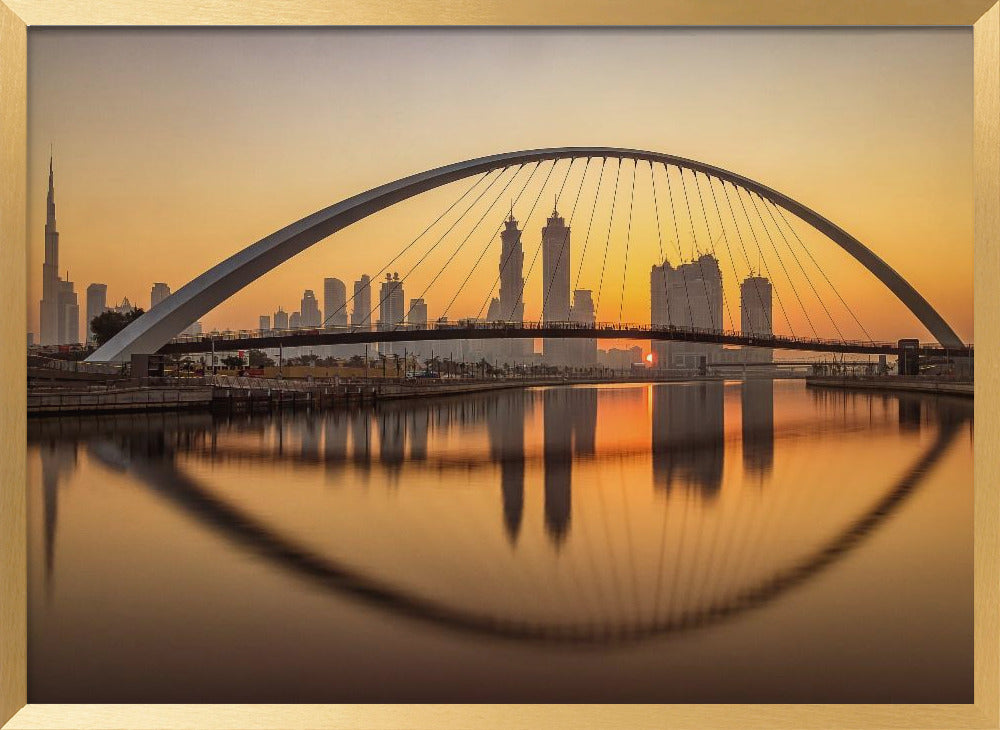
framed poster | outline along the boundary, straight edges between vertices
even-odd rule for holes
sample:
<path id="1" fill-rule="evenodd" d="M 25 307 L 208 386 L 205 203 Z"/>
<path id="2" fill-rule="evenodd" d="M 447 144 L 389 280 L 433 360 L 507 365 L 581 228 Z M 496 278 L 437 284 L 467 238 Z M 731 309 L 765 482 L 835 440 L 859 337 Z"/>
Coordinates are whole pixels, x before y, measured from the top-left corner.
<path id="1" fill-rule="evenodd" d="M 989 399 L 996 269 L 1000 10 L 986 1 L 908 6 L 731 9 L 722 3 L 562 11 L 476 4 L 439 17 L 434 9 L 104 6 L 4 4 L 2 20 L 4 355 L 3 564 L 3 719 L 9 727 L 709 725 L 997 727 L 996 469 L 985 445 L 997 431 Z M 988 353 L 975 374 L 973 342 Z"/>

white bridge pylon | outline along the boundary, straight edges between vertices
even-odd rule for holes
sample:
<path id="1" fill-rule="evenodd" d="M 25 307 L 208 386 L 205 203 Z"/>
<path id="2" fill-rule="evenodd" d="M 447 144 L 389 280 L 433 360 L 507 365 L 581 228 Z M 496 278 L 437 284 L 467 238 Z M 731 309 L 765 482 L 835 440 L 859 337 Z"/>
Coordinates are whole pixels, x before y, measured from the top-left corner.
<path id="1" fill-rule="evenodd" d="M 412 175 L 363 192 L 303 218 L 269 235 L 226 259 L 198 276 L 118 333 L 87 359 L 93 362 L 126 361 L 134 354 L 150 354 L 157 351 L 187 327 L 244 287 L 297 254 L 342 229 L 377 212 L 417 195 L 456 181 L 510 166 L 537 162 L 587 158 L 629 159 L 673 166 L 701 173 L 748 190 L 773 203 L 805 222 L 845 250 L 884 284 L 922 323 L 943 348 L 963 348 L 963 342 L 936 310 L 900 275 L 860 241 L 821 215 L 791 198 L 751 179 L 708 164 L 664 153 L 607 147 L 559 147 L 497 154 L 448 165 Z"/>

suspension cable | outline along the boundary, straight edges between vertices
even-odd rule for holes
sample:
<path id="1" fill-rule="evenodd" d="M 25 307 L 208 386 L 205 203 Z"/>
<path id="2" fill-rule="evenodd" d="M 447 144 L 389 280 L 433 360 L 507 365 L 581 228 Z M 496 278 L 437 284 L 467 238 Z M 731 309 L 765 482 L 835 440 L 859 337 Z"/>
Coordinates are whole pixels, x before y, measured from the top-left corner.
<path id="1" fill-rule="evenodd" d="M 657 228 L 657 235 L 659 258 L 658 267 L 662 267 L 666 260 L 663 249 L 662 233 L 658 203 L 653 162 L 649 161 L 652 194 Z M 661 279 L 663 283 L 664 295 L 664 301 L 669 311 L 669 292 L 666 277 L 661 275 Z M 652 300 L 651 303 L 651 325 L 653 325 L 652 318 Z"/>
<path id="2" fill-rule="evenodd" d="M 671 206 L 671 215 L 673 222 L 675 233 L 675 240 L 679 257 L 678 262 L 678 269 L 683 263 L 683 254 L 680 241 L 679 228 L 670 179 L 669 167 L 663 162 L 668 188 L 668 195 Z M 687 318 L 689 321 L 693 319 L 693 309 L 686 275 L 682 274 L 680 277 L 684 288 L 687 305 L 688 314 Z M 673 316 L 669 316 L 671 320 L 670 325 L 676 325 L 673 321 Z"/>
<path id="3" fill-rule="evenodd" d="M 586 157 L 586 163 L 574 201 L 568 223 L 567 228 L 571 229 L 577 207 L 592 157 Z M 543 296 L 541 307 L 539 311 L 539 323 L 541 323 L 543 314 L 554 279 L 554 274 Z M 563 254 L 569 237 L 568 234 L 560 248 L 559 257 L 557 260 L 556 269 L 560 266 Z M 568 268 L 572 264 L 568 260 L 567 264 Z"/>
<path id="4" fill-rule="evenodd" d="M 735 259 L 731 250 L 725 225 L 716 193 L 711 176 L 706 175 L 708 185 L 712 194 L 713 201 L 719 220 L 723 238 L 728 252 L 732 268 L 742 295 L 742 285 L 736 269 Z M 773 317 L 769 307 L 765 306 L 759 287 L 755 285 L 753 288 L 761 307 L 761 311 L 765 313 L 766 322 L 768 330 L 773 332 Z M 746 256 L 746 250 L 742 238 L 742 234 L 736 225 L 739 240 Z M 748 277 L 750 271 L 748 266 Z M 742 331 L 742 321 L 740 328 Z M 734 321 L 734 329 L 736 329 Z M 749 258 L 747 258 L 749 265 Z"/>
<path id="5" fill-rule="evenodd" d="M 397 260 L 419 240 L 435 225 L 443 218 L 475 188 L 494 171 L 489 171 L 479 176 L 470 187 L 430 224 L 381 269 L 373 276 L 376 280 Z M 322 327 L 335 315 L 346 308 L 349 303 L 357 296 L 356 292 L 346 299 L 343 305 L 323 321 Z M 498 179 L 509 168 L 505 168 L 499 170 Z M 370 321 L 371 311 L 369 317 L 366 321 Z"/>
<path id="6" fill-rule="evenodd" d="M 796 254 L 783 230 L 779 225 L 770 207 L 762 196 L 757 195 L 775 227 L 802 272 L 806 280 L 841 340 L 846 341 L 844 336 L 825 303 L 820 296 L 808 273 Z"/>
<path id="7" fill-rule="evenodd" d="M 619 182 L 622 163 L 621 158 L 617 158 L 617 165 L 615 183 L 612 199 L 612 203 L 609 221 L 608 231 L 601 272 L 597 299 L 595 305 L 595 317 L 598 310 L 603 288 L 603 281 L 607 258 L 607 253 L 610 242 L 613 218 L 616 204 L 618 184 Z"/>
<path id="8" fill-rule="evenodd" d="M 635 183 L 637 174 L 637 168 L 638 162 L 633 159 L 633 174 L 631 186 L 629 210 L 627 228 L 625 251 L 625 255 L 619 312 L 619 326 L 622 324 L 624 298 L 627 273 L 631 234 L 633 208 L 634 204 Z"/>
<path id="9" fill-rule="evenodd" d="M 709 317 L 711 325 L 715 325 L 714 310 L 712 299 L 709 289 L 708 282 L 705 276 L 704 267 L 697 240 L 697 235 L 693 220 L 686 184 L 686 179 L 683 168 L 679 168 L 684 198 L 692 234 L 692 239 L 694 248 L 693 255 L 697 253 L 699 254 L 697 259 L 700 277 L 702 281 L 704 291 L 709 312 Z M 720 295 L 721 293 L 721 270 L 720 268 Z M 722 316 L 720 311 L 720 330 Z M 689 325 L 694 326 L 693 320 Z"/>
<path id="10" fill-rule="evenodd" d="M 461 214 L 445 231 L 437 240 L 404 275 L 399 281 L 401 285 L 428 256 L 431 252 L 437 248 L 444 239 L 495 184 L 501 179 L 502 175 L 497 175 L 485 189 L 484 188 Z M 386 300 L 380 296 L 378 304 L 369 312 L 368 321 L 371 321 L 372 317 Z M 504 187 L 504 190 L 519 173 L 524 164 L 520 164 L 517 168 Z M 504 171 L 509 168 L 503 168 Z M 378 274 L 380 276 L 382 272 Z"/>
<path id="11" fill-rule="evenodd" d="M 524 222 L 525 230 L 548 182 L 548 180 L 555 168 L 554 164 L 541 187 Z M 539 243 L 532 258 L 527 274 L 524 275 L 525 288 L 529 279 L 535 263 L 542 248 L 543 241 L 540 237 Z M 523 295 L 524 287 L 522 287 L 521 294 L 517 303 L 519 305 L 523 303 Z M 489 298 L 492 293 L 492 287 L 487 296 Z M 568 177 L 569 169 L 567 169 L 566 177 Z M 563 183 L 565 185 L 565 177 Z"/>
<path id="12" fill-rule="evenodd" d="M 485 251 L 479 255 L 479 257 L 476 262 L 476 263 L 468 273 L 462 283 L 455 292 L 444 311 L 441 317 L 447 317 L 448 312 L 458 296 L 471 276 L 473 272 L 478 265 L 480 261 L 481 261 Z M 539 168 L 541 161 L 535 163 L 535 165 L 527 179 L 524 184 L 521 188 L 515 201 L 520 198 L 521 195 L 532 179 Z M 462 245 L 470 238 L 473 232 L 477 229 L 479 225 L 486 217 L 492 209 L 496 201 L 494 201 L 479 220 L 473 230 L 466 237 L 463 241 Z M 497 228 L 497 232 L 499 232 L 499 227 L 503 225 L 503 221 Z M 505 187 L 504 191 L 501 191 L 501 197 L 506 189 Z M 435 279 L 440 275 L 440 271 L 435 277 Z M 450 263 L 451 259 L 445 264 Z M 432 280 L 431 285 L 435 282 Z M 454 255 L 451 257 L 454 258 Z M 429 283 L 428 289 L 430 285 Z M 551 175 L 551 168 L 550 173 Z M 457 249 L 456 252 L 457 255 Z"/>
<path id="13" fill-rule="evenodd" d="M 783 210 L 772 203 L 781 218 L 810 258 L 817 267 L 824 278 L 853 319 L 867 338 L 869 342 L 875 342 L 872 338 L 853 310 L 840 294 L 839 291 L 833 284 L 827 276 L 825 272 L 812 255 L 809 249 L 802 240 L 797 232 L 785 215 Z"/>
<path id="14" fill-rule="evenodd" d="M 541 322 L 542 315 L 557 272 L 561 264 L 563 254 L 566 248 L 571 232 L 572 217 L 567 222 L 567 230 L 560 247 L 559 254 L 553 271 L 547 285 L 543 281 L 543 295 L 539 318 Z M 557 194 L 554 209 L 557 210 L 558 200 L 569 176 L 570 169 L 577 158 L 572 158 L 570 168 L 568 168 L 561 185 L 559 194 Z M 582 190 L 583 179 L 581 177 L 581 188 Z M 587 158 L 587 165 L 589 165 L 589 158 Z M 584 175 L 587 173 L 585 169 Z M 579 195 L 578 190 L 577 200 Z"/>
<path id="15" fill-rule="evenodd" d="M 709 243 L 713 257 L 717 260 L 715 243 L 711 235 L 711 229 L 707 214 L 703 196 L 698 178 L 698 174 L 696 170 L 693 174 L 695 186 L 697 190 L 699 201 L 709 238 Z M 725 293 L 725 286 L 721 281 L 720 283 L 723 305 L 729 316 L 731 326 L 734 331 L 737 329 L 736 322 L 732 314 L 731 307 Z M 723 238 L 725 238 L 725 232 L 723 228 L 722 233 Z M 734 277 L 735 275 L 735 265 L 733 265 Z M 720 266 L 720 279 L 721 277 L 721 264 Z M 720 325 L 725 324 L 720 321 Z M 728 250 L 728 241 L 727 243 L 727 252 Z M 738 277 L 736 281 L 738 286 Z"/>
<path id="16" fill-rule="evenodd" d="M 759 210 L 753 197 L 748 190 L 748 195 L 753 206 L 758 215 L 765 233 L 775 252 L 780 265 L 800 306 L 815 337 L 819 339 L 818 333 L 789 274 L 783 260 L 771 235 L 764 222 L 762 215 Z M 737 193 L 742 205 L 742 197 L 738 189 Z"/>
<path id="17" fill-rule="evenodd" d="M 598 174 L 598 182 L 588 224 L 587 232 L 582 250 L 575 283 L 574 289 L 578 288 L 588 244 L 595 215 L 596 209 L 603 180 L 604 171 L 607 161 L 607 157 L 602 157 L 602 163 L 601 168 Z"/>
<path id="18" fill-rule="evenodd" d="M 774 286 L 774 279 L 771 274 L 767 261 L 763 256 L 759 240 L 740 197 L 738 193 L 738 186 L 732 185 L 736 188 L 738 197 L 743 208 L 745 217 L 755 243 L 757 247 L 760 259 L 767 273 L 767 277 L 772 284 L 772 290 L 781 310 L 792 337 L 795 337 L 795 333 L 780 295 L 779 289 Z M 738 221 L 728 191 L 727 183 L 723 181 L 722 185 L 734 223 L 739 231 Z M 752 270 L 752 266 L 747 256 L 748 267 Z"/>

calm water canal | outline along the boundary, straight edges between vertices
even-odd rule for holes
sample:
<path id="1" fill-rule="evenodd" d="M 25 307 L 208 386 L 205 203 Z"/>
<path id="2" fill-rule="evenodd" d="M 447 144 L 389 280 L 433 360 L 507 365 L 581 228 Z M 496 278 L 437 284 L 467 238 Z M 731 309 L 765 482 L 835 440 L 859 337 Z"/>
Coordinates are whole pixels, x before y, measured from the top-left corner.
<path id="1" fill-rule="evenodd" d="M 971 702 L 973 653 L 972 400 L 808 390 L 800 381 L 751 382 L 555 387 L 379 405 L 370 409 L 227 417 L 204 413 L 29 420 L 29 702 Z"/>

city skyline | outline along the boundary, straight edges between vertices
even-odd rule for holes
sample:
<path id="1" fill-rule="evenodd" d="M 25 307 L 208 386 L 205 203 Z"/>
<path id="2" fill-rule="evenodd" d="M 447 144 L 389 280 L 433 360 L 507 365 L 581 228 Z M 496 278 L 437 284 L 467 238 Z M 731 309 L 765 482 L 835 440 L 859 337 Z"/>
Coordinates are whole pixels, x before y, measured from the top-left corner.
<path id="1" fill-rule="evenodd" d="M 682 118 L 661 114 L 662 104 L 640 105 L 631 120 L 603 110 L 593 120 L 601 141 L 688 154 L 758 178 L 809 203 L 859 237 L 915 284 L 968 341 L 971 337 L 971 136 L 957 132 L 971 129 L 971 90 L 948 75 L 971 53 L 971 39 L 953 31 L 872 33 L 847 31 L 841 34 L 810 33 L 811 44 L 787 35 L 773 45 L 771 58 L 753 60 L 755 71 L 780 59 L 798 59 L 827 81 L 823 101 L 793 78 L 779 93 L 787 101 L 792 88 L 809 113 L 797 114 L 790 104 L 768 110 L 738 93 L 749 126 L 775 124 L 796 135 L 815 124 L 812 140 L 759 136 L 752 150 L 720 134 L 728 115 L 708 118 L 714 133 L 700 135 Z M 304 167 L 282 138 L 272 139 L 274 149 L 257 148 L 273 182 L 273 153 L 288 155 L 281 167 L 291 175 L 276 203 L 252 208 L 254 174 L 221 190 L 201 164 L 198 173 L 177 177 L 189 157 L 182 155 L 168 171 L 158 159 L 150 170 L 140 167 L 131 142 L 111 151 L 101 134 L 84 144 L 93 125 L 81 124 L 74 133 L 45 111 L 58 101 L 77 100 L 65 86 L 78 73 L 90 73 L 99 97 L 116 110 L 112 128 L 139 113 L 119 108 L 122 93 L 139 93 L 139 75 L 104 67 L 66 68 L 76 53 L 100 45 L 104 53 L 131 52 L 135 38 L 111 42 L 96 33 L 45 32 L 33 37 L 30 52 L 38 62 L 31 80 L 33 97 L 29 221 L 39 222 L 38 152 L 53 140 L 60 174 L 60 244 L 78 289 L 91 282 L 107 283 L 111 297 L 137 300 L 135 262 L 121 245 L 137 237 L 127 231 L 140 214 L 147 219 L 142 239 L 157 250 L 168 230 L 181 237 L 169 245 L 183 254 L 158 262 L 144 287 L 161 280 L 176 289 L 206 267 L 303 214 L 397 175 L 483 152 L 581 139 L 581 132 L 566 121 L 565 136 L 553 137 L 552 120 L 541 119 L 537 132 L 507 127 L 494 144 L 459 135 L 449 153 L 436 141 L 422 149 L 410 148 L 391 165 L 375 165 L 343 176 L 350 153 L 334 155 L 328 165 Z M 415 230 L 448 195 L 438 197 L 342 232 L 255 283 L 205 317 L 205 328 L 253 327 L 260 312 L 272 311 L 280 290 L 295 291 L 304 270 L 330 269 L 322 260 L 334 254 L 345 262 L 333 274 L 377 269 L 359 258 L 369 240 L 389 251 L 387 230 Z M 582 108 L 572 94 L 577 75 L 590 67 L 581 55 L 620 43 L 621 33 L 579 32 L 553 33 L 551 43 L 582 64 L 581 70 L 543 66 L 537 56 L 517 62 L 509 81 L 496 92 L 509 105 L 514 97 L 502 90 L 520 81 L 526 92 L 517 107 L 530 106 L 543 87 L 568 109 Z M 487 58 L 524 41 L 492 34 L 386 33 L 348 41 L 352 47 L 398 44 L 411 56 L 430 40 L 443 42 L 448 54 L 468 51 L 471 39 L 481 52 L 468 72 L 497 77 Z M 926 334 L 888 293 L 847 266 L 846 292 L 866 302 L 875 338 L 906 329 L 927 340 Z M 220 51 L 208 50 L 207 39 L 196 34 L 136 33 L 164 58 L 182 46 L 210 64 L 220 64 L 244 42 L 231 36 Z M 880 57 L 879 72 L 859 84 L 849 71 L 828 66 L 819 50 L 831 52 L 851 37 L 860 64 L 887 43 L 899 53 Z M 640 33 L 625 56 L 672 59 L 691 39 L 666 31 Z M 729 86 L 742 77 L 726 80 L 702 67 L 692 70 L 690 85 L 667 68 L 666 80 L 685 101 L 709 103 L 692 79 L 707 76 Z M 649 304 L 647 287 L 630 278 L 622 305 L 627 320 L 639 321 Z M 98 153 L 115 171 L 134 173 L 140 184 L 123 187 L 88 163 Z M 764 31 L 720 34 L 742 49 L 767 45 L 774 37 Z M 183 66 L 170 73 L 163 97 L 175 99 L 182 78 L 190 95 L 200 93 Z M 172 190 L 156 206 L 172 219 L 171 226 L 149 226 L 149 204 L 168 183 Z M 385 103 L 401 90 L 386 79 L 363 102 L 366 109 Z M 313 34 L 310 53 L 320 54 L 328 71 L 342 61 L 326 47 L 323 34 Z M 238 88 L 227 99 L 246 130 L 263 128 L 252 123 Z M 39 301 L 40 246 L 31 246 L 31 298 Z M 633 236 L 647 256 L 655 238 L 649 222 L 639 221 Z M 201 212 L 192 218 L 186 214 L 190 194 L 209 186 L 214 194 L 200 199 Z M 418 127 L 437 119 L 446 109 L 433 104 L 421 110 Z M 852 119 L 865 102 L 872 105 L 871 123 L 861 130 Z M 612 90 L 618 101 L 643 98 L 632 83 Z M 639 132 L 654 117 L 672 133 L 667 137 Z M 282 65 L 262 75 L 267 85 L 281 81 L 286 70 Z M 876 160 L 846 153 L 875 145 L 881 151 Z M 203 150 L 194 128 L 185 127 L 185 139 Z M 331 141 L 309 134 L 304 137 L 327 151 Z M 537 245 L 535 218 L 525 248 Z M 931 252 L 946 247 L 951 251 L 948 263 Z M 42 226 L 31 224 L 32 241 L 40 241 Z M 155 128 L 140 128 L 138 138 L 159 134 Z M 540 315 L 529 300 L 525 319 Z M 214 125 L 207 122 L 205 143 L 214 137 Z M 718 47 L 718 35 L 697 40 Z M 938 202 L 930 211 L 924 201 L 932 194 Z M 844 140 L 831 136 L 833 127 L 844 130 Z M 608 132 L 611 122 L 621 123 L 619 134 Z M 196 235 L 188 220 L 197 222 L 204 231 Z M 146 71 L 163 76 L 164 69 L 154 65 Z M 795 147 L 797 160 L 780 152 Z M 933 63 L 934 74 L 916 73 Z M 106 262 L 104 277 L 93 267 Z M 240 221 L 225 212 L 241 210 Z M 538 290 L 538 271 L 529 286 Z M 738 302 L 738 289 L 725 292 Z M 593 265 L 584 263 L 585 279 Z"/>

